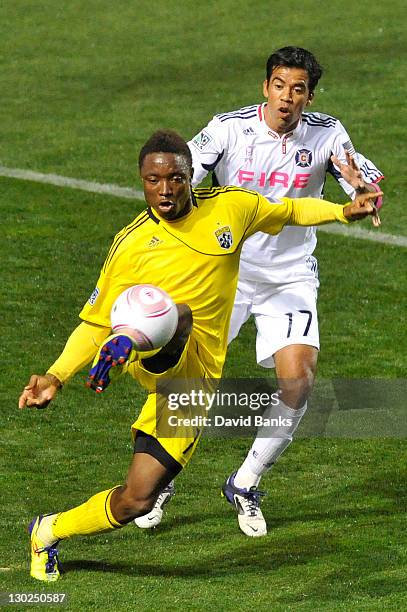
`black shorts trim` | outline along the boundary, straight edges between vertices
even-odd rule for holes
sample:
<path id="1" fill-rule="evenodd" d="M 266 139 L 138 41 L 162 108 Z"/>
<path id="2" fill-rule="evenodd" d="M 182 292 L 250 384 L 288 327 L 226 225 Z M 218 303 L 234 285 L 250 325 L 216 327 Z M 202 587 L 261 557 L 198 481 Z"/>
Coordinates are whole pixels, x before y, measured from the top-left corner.
<path id="1" fill-rule="evenodd" d="M 136 436 L 134 446 L 134 453 L 145 453 L 151 455 L 161 463 L 170 473 L 174 477 L 182 470 L 183 466 L 174 459 L 163 447 L 156 438 L 142 431 L 138 430 Z"/>

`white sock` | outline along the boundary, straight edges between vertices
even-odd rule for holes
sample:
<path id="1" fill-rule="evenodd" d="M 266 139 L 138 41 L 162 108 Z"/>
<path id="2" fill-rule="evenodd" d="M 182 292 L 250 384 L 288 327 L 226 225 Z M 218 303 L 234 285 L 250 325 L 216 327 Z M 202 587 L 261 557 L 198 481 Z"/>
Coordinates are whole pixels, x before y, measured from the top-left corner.
<path id="1" fill-rule="evenodd" d="M 235 476 L 234 483 L 239 488 L 249 488 L 258 485 L 263 474 L 268 471 L 291 442 L 293 435 L 299 424 L 307 408 L 307 403 L 301 408 L 297 410 L 290 408 L 281 401 L 275 406 L 271 406 L 267 408 L 263 415 L 263 420 L 268 419 L 278 420 L 281 425 L 271 426 L 265 425 L 258 430 L 257 435 L 250 450 Z"/>

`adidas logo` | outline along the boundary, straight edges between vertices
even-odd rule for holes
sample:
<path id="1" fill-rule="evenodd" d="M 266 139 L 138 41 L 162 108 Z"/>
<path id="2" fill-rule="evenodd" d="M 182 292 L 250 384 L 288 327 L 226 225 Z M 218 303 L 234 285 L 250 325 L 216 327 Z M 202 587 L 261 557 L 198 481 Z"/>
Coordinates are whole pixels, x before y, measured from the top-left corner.
<path id="1" fill-rule="evenodd" d="M 243 134 L 248 135 L 254 135 L 255 133 L 254 129 L 252 127 L 248 127 L 250 128 L 247 128 L 243 130 Z"/>
<path id="2" fill-rule="evenodd" d="M 148 247 L 151 248 L 152 248 L 162 243 L 163 241 L 159 238 L 155 236 L 153 236 L 148 244 Z"/>

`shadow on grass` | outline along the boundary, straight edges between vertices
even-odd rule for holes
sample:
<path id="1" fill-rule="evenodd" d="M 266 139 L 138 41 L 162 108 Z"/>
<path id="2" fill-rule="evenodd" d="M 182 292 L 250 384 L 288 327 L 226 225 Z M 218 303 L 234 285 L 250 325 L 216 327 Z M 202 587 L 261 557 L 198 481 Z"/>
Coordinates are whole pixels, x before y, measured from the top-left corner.
<path id="1" fill-rule="evenodd" d="M 224 577 L 240 573 L 245 574 L 276 571 L 281 568 L 301 566 L 333 555 L 337 560 L 342 557 L 344 566 L 348 566 L 352 552 L 349 548 L 349 540 L 343 541 L 343 535 L 335 537 L 326 530 L 324 532 L 284 537 L 284 541 L 277 542 L 272 533 L 268 537 L 250 540 L 242 534 L 240 539 L 236 534 L 225 551 L 218 554 L 202 554 L 201 559 L 197 556 L 191 561 L 182 561 L 182 555 L 178 555 L 176 565 L 170 555 L 169 560 L 146 563 L 142 554 L 148 554 L 148 548 L 139 551 L 140 563 L 120 561 L 72 560 L 63 563 L 63 571 L 67 573 L 81 571 L 90 571 L 116 573 L 129 576 L 188 577 Z M 359 567 L 363 566 L 365 578 L 368 574 L 393 568 L 398 559 L 397 552 L 376 554 L 368 547 L 364 550 L 358 550 L 357 563 Z M 344 572 L 353 575 L 352 564 Z"/>
<path id="2" fill-rule="evenodd" d="M 62 564 L 64 573 L 80 571 L 90 571 L 114 573 L 130 576 L 188 577 L 220 577 L 235 574 L 240 570 L 246 572 L 270 571 L 288 565 L 292 566 L 306 563 L 316 556 L 316 539 L 311 537 L 307 545 L 302 537 L 295 541 L 291 541 L 283 550 L 273 550 L 273 542 L 268 538 L 258 542 L 254 547 L 252 542 L 239 546 L 234 539 L 234 545 L 229 547 L 229 551 L 216 555 L 203 555 L 201 559 L 196 558 L 190 562 L 182 562 L 178 556 L 177 566 L 172 558 L 165 562 L 145 563 L 141 553 L 140 563 L 128 562 L 117 562 L 86 560 L 71 560 Z M 329 544 L 324 537 L 324 555 L 332 553 L 337 548 L 333 543 Z"/>
<path id="3" fill-rule="evenodd" d="M 154 549 L 153 539 L 144 540 L 134 556 L 128 559 L 108 560 L 71 559 L 63 563 L 63 571 L 74 580 L 78 573 L 94 572 L 106 574 L 106 580 L 112 575 L 145 579 L 151 578 L 179 580 L 185 578 L 202 580 L 219 579 L 233 583 L 237 580 L 257 580 L 260 575 L 267 579 L 277 572 L 289 572 L 293 570 L 300 576 L 316 563 L 326 567 L 335 566 L 329 573 L 323 572 L 319 580 L 310 582 L 306 589 L 308 596 L 314 596 L 327 605 L 344 601 L 350 596 L 371 597 L 373 593 L 382 596 L 392 596 L 403 593 L 405 581 L 393 573 L 402 569 L 402 554 L 392 545 L 382 545 L 377 542 L 370 546 L 367 537 L 357 538 L 357 524 L 348 531 L 341 523 L 332 526 L 332 518 L 342 522 L 346 516 L 358 517 L 366 528 L 364 516 L 371 518 L 374 513 L 378 519 L 389 511 L 371 513 L 365 508 L 359 510 L 346 508 L 342 510 L 335 509 L 321 514 L 319 519 L 316 515 L 299 516 L 296 522 L 303 521 L 306 533 L 284 534 L 278 533 L 278 527 L 265 538 L 248 538 L 237 531 L 236 517 L 230 512 L 230 536 L 226 541 L 224 528 L 208 529 L 208 538 L 228 542 L 222 550 L 213 551 L 209 542 L 207 549 L 192 556 L 190 551 L 178 553 L 175 559 L 169 552 L 152 561 L 148 551 Z M 179 517 L 165 526 L 166 532 L 202 522 L 202 515 Z M 285 606 L 290 603 L 297 604 L 298 594 L 285 594 L 281 601 Z M 209 518 L 224 523 L 225 515 L 212 513 Z M 295 518 L 289 518 L 281 523 L 294 522 Z M 117 559 L 117 549 L 111 551 Z M 310 534 L 308 522 L 313 523 Z M 156 535 L 164 530 L 162 526 Z"/>
<path id="4" fill-rule="evenodd" d="M 250 539 L 237 531 L 236 516 L 226 503 L 222 511 L 200 514 L 179 515 L 163 524 L 157 530 L 143 531 L 143 535 L 148 535 L 148 547 L 154 546 L 153 539 L 192 525 L 217 521 L 217 527 L 208 526 L 208 537 L 222 539 L 225 532 L 221 526 L 227 521 L 230 529 L 227 551 L 211 555 L 208 543 L 208 553 L 204 552 L 201 558 L 194 558 L 193 562 L 183 561 L 179 555 L 175 566 L 173 558 L 153 563 L 145 563 L 143 557 L 146 541 L 140 542 L 140 563 L 120 561 L 70 560 L 63 564 L 64 572 L 89 571 L 116 573 L 132 576 L 193 577 L 206 576 L 215 577 L 224 576 L 241 571 L 245 573 L 263 571 L 268 572 L 283 567 L 296 567 L 331 556 L 342 557 L 344 565 L 348 563 L 355 541 L 356 524 L 348 531 L 342 522 L 351 519 L 360 519 L 364 525 L 367 518 L 372 530 L 376 529 L 373 522 L 389 515 L 397 515 L 405 512 L 405 503 L 399 491 L 400 482 L 390 482 L 384 473 L 373 479 L 367 479 L 361 483 L 354 484 L 351 491 L 346 487 L 339 487 L 334 493 L 335 504 L 333 500 L 333 491 L 304 500 L 299 499 L 297 507 L 291 508 L 291 516 L 267 516 L 270 532 L 266 538 Z M 366 546 L 361 533 L 356 563 L 363 565 L 366 580 L 370 571 L 373 574 L 393 568 L 398 556 L 397 552 L 390 550 L 374 550 Z M 304 524 L 304 534 L 286 534 L 282 540 L 277 529 L 295 522 Z M 367 505 L 360 506 L 367 491 L 380 493 L 385 507 Z M 307 522 L 322 524 L 313 526 L 310 534 Z M 353 571 L 344 569 L 345 575 Z"/>

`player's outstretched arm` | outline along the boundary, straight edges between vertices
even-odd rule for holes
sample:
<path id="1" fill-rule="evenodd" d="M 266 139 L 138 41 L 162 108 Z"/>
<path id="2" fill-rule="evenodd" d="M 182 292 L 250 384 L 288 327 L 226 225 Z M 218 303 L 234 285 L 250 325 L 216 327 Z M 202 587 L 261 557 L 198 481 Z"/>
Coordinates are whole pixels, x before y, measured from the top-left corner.
<path id="1" fill-rule="evenodd" d="M 349 221 L 356 221 L 364 218 L 368 216 L 376 217 L 377 215 L 377 209 L 374 202 L 384 194 L 380 190 L 379 192 L 359 194 L 355 196 L 355 199 L 349 204 L 344 207 L 343 212 L 345 218 Z M 376 227 L 380 225 L 380 219 L 377 217 L 377 223 Z"/>
<path id="2" fill-rule="evenodd" d="M 25 386 L 23 391 L 20 396 L 18 405 L 20 409 L 27 407 L 45 408 L 52 400 L 56 395 L 58 391 L 62 386 L 62 384 L 53 374 L 37 375 L 33 374 L 30 378 L 29 383 Z"/>
<path id="3" fill-rule="evenodd" d="M 375 200 L 381 196 L 383 192 L 376 192 L 357 195 L 351 203 L 342 205 L 317 198 L 302 198 L 294 199 L 283 197 L 276 203 L 272 203 L 259 194 L 258 199 L 258 208 L 246 231 L 245 238 L 250 236 L 259 231 L 275 235 L 281 231 L 283 227 L 288 225 L 301 226 L 317 226 L 334 222 L 338 222 L 346 224 L 376 214 Z"/>
<path id="4" fill-rule="evenodd" d="M 303 198 L 295 199 L 281 198 L 281 202 L 288 205 L 287 211 L 291 207 L 290 214 L 288 219 L 283 219 L 285 212 L 283 208 L 279 209 L 274 209 L 274 213 L 281 214 L 282 223 L 281 228 L 285 225 L 316 226 L 337 221 L 343 223 L 347 223 L 375 215 L 376 211 L 375 201 L 382 195 L 382 192 L 375 192 L 366 194 L 358 194 L 352 202 L 344 205 L 340 205 L 327 201 L 314 198 Z M 264 225 L 259 231 L 268 231 L 268 229 L 263 229 Z"/>

